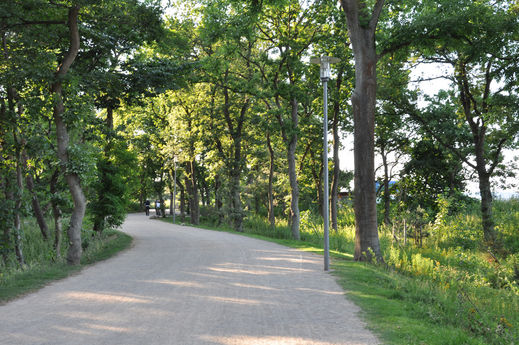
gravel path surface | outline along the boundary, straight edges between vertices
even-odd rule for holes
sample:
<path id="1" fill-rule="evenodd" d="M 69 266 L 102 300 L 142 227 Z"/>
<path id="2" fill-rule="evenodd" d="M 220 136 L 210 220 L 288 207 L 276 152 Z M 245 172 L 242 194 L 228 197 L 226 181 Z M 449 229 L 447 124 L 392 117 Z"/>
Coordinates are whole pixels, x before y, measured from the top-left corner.
<path id="1" fill-rule="evenodd" d="M 68 344 L 81 345 L 108 344 L 113 345 L 191 344 L 210 345 L 285 345 L 378 344 L 377 340 L 357 317 L 358 308 L 348 301 L 333 276 L 322 271 L 322 257 L 266 242 L 232 234 L 195 229 L 187 226 L 176 226 L 148 218 L 143 215 L 129 215 L 122 229 L 134 237 L 135 247 L 109 260 L 83 270 L 80 274 L 52 284 L 35 293 L 0 307 L 0 345 L 47 344 L 51 345 Z"/>

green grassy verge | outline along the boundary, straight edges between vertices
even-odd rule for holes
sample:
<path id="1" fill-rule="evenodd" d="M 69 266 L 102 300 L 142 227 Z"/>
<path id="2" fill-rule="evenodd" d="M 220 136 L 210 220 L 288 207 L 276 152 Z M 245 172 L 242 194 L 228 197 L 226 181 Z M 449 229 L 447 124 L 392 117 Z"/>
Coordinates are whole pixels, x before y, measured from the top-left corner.
<path id="1" fill-rule="evenodd" d="M 332 272 L 351 300 L 361 308 L 363 319 L 384 344 L 450 345 L 467 344 L 517 344 L 516 327 L 510 320 L 513 316 L 502 317 L 499 310 L 483 310 L 480 306 L 486 295 L 504 304 L 517 303 L 517 297 L 505 291 L 479 287 L 473 289 L 463 285 L 453 286 L 433 280 L 426 276 L 413 276 L 384 265 L 377 265 L 355 262 L 349 251 L 331 251 L 332 261 Z M 199 228 L 229 232 L 273 242 L 322 255 L 323 250 L 316 238 L 307 235 L 306 241 L 296 241 L 285 238 L 289 235 L 282 229 L 274 234 L 272 229 L 266 230 L 268 236 L 260 235 L 259 226 L 247 224 L 244 234 L 235 232 L 227 226 L 216 227 L 210 224 L 202 224 Z M 350 248 L 351 244 L 344 244 L 344 248 Z M 171 222 L 170 218 L 162 219 Z"/>
<path id="2" fill-rule="evenodd" d="M 130 246 L 132 242 L 132 238 L 128 235 L 119 231 L 106 231 L 102 237 L 88 242 L 88 246 L 84 252 L 79 266 L 70 266 L 62 262 L 54 262 L 34 263 L 23 269 L 19 269 L 8 273 L 0 273 L 0 304 L 4 303 L 39 289 L 51 282 L 65 278 L 79 271 L 84 267 L 89 265 L 109 258 Z"/>

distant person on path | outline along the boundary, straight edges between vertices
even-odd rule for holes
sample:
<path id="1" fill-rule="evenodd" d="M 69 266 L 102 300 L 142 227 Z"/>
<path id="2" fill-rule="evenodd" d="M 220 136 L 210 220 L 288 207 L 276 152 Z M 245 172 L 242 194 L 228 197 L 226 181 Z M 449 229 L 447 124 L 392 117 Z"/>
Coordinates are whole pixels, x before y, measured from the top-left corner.
<path id="1" fill-rule="evenodd" d="M 159 216 L 161 215 L 161 204 L 160 200 L 156 200 L 155 205 L 156 211 L 156 215 Z"/>
<path id="2" fill-rule="evenodd" d="M 146 216 L 149 216 L 150 205 L 150 201 L 148 200 L 146 200 L 145 203 L 145 208 Z"/>

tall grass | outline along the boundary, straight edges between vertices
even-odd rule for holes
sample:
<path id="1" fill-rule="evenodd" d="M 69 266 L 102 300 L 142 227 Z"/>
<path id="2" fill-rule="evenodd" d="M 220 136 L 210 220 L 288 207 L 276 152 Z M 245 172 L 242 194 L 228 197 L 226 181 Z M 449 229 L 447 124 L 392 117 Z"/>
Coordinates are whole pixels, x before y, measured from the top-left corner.
<path id="1" fill-rule="evenodd" d="M 59 259 L 53 247 L 53 238 L 45 241 L 34 219 L 28 218 L 23 221 L 21 230 L 22 236 L 22 248 L 26 265 L 22 267 L 18 264 L 14 252 L 10 252 L 6 263 L 0 262 L 0 303 L 4 302 L 30 291 L 36 290 L 52 280 L 61 279 L 78 270 L 82 267 L 66 265 L 66 254 L 68 247 L 68 242 L 64 233 L 61 251 L 62 255 Z M 83 253 L 80 265 L 84 265 L 103 260 L 128 247 L 132 240 L 130 236 L 117 231 L 110 230 L 99 234 L 92 231 L 90 222 L 85 217 L 84 228 L 82 232 L 82 241 Z M 49 221 L 50 233 L 55 233 Z M 65 229 L 67 224 L 63 224 Z"/>

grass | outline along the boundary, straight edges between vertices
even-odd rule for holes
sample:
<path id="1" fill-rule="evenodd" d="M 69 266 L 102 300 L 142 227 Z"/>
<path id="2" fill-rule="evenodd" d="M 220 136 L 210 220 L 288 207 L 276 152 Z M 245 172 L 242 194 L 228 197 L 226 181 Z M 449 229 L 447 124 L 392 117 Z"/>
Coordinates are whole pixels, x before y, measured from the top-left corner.
<path id="1" fill-rule="evenodd" d="M 8 267 L 3 266 L 0 275 L 0 304 L 4 303 L 39 289 L 51 282 L 65 278 L 79 271 L 86 266 L 109 258 L 130 246 L 133 239 L 128 235 L 119 231 L 112 230 L 103 232 L 101 236 L 92 237 L 92 231 L 84 231 L 83 240 L 84 252 L 79 266 L 70 266 L 65 263 L 63 258 L 56 260 L 51 241 L 43 241 L 32 220 L 28 220 L 24 225 L 24 241 L 23 245 L 25 257 L 27 264 L 24 268 L 20 268 L 13 264 Z M 63 253 L 65 253 L 66 247 L 63 247 Z"/>
<path id="2" fill-rule="evenodd" d="M 442 224 L 430 224 L 431 235 L 420 248 L 409 242 L 405 246 L 401 243 L 393 243 L 391 229 L 381 227 L 380 238 L 386 265 L 377 265 L 355 262 L 352 255 L 354 244 L 354 231 L 348 209 L 339 231 L 331 233 L 330 242 L 333 273 L 350 298 L 362 309 L 362 316 L 384 344 L 451 345 L 464 344 L 519 344 L 519 294 L 513 276 L 513 269 L 517 255 L 514 248 L 498 263 L 489 260 L 488 254 L 472 242 L 474 238 L 480 237 L 477 216 L 472 214 L 445 216 Z M 286 223 L 273 229 L 260 217 L 247 217 L 242 235 L 257 238 L 316 253 L 322 254 L 322 235 L 320 223 L 308 214 L 302 214 L 301 231 L 302 242 L 291 240 L 291 233 Z M 519 202 L 513 212 L 508 205 L 498 205 L 496 214 L 508 243 L 516 244 L 517 229 L 512 220 L 519 214 Z M 228 225 L 217 227 L 209 217 L 200 227 L 213 230 L 233 232 Z M 470 239 L 467 249 L 460 246 L 464 237 Z"/>

